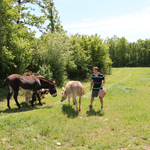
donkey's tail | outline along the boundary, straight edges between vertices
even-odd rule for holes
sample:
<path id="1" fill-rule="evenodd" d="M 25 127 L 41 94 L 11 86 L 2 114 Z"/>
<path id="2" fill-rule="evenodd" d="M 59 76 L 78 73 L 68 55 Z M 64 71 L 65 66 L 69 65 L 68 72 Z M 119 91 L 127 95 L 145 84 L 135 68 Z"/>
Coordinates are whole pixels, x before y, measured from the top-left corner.
<path id="1" fill-rule="evenodd" d="M 5 83 L 7 81 L 7 77 L 4 81 Z"/>
<path id="2" fill-rule="evenodd" d="M 82 95 L 82 96 L 86 94 L 85 88 L 84 90 L 83 88 Z"/>

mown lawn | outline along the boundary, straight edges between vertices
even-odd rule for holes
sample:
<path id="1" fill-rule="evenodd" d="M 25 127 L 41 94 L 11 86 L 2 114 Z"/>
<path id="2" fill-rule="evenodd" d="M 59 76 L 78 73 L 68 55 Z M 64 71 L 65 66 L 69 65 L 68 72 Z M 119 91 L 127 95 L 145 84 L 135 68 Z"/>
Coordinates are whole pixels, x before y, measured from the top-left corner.
<path id="1" fill-rule="evenodd" d="M 36 104 L 34 108 L 27 106 L 23 96 L 19 96 L 18 98 L 22 108 L 20 109 L 16 106 L 15 102 L 12 98 L 10 105 L 12 109 L 10 111 L 7 107 L 6 100 L 0 101 L 0 149 L 5 150 L 11 149 L 18 150 L 49 150 L 53 149 L 72 150 L 77 150 L 81 149 L 84 150 L 88 149 L 101 150 L 105 149 L 124 150 L 135 150 L 141 149 L 146 150 L 150 150 L 150 68 L 112 68 L 112 74 L 106 76 L 106 83 L 103 89 L 108 92 L 104 99 L 104 110 L 100 111 L 100 102 L 98 98 L 95 98 L 93 110 L 89 110 L 88 106 L 90 103 L 91 93 L 89 90 L 90 81 L 83 84 L 86 91 L 86 95 L 82 97 L 81 112 L 77 115 L 75 111 L 76 109 L 71 101 L 71 106 L 68 106 L 68 101 L 60 102 L 62 90 L 61 88 L 57 88 L 58 92 L 58 96 L 54 98 L 49 94 L 44 100 L 42 98 L 43 106 Z"/>

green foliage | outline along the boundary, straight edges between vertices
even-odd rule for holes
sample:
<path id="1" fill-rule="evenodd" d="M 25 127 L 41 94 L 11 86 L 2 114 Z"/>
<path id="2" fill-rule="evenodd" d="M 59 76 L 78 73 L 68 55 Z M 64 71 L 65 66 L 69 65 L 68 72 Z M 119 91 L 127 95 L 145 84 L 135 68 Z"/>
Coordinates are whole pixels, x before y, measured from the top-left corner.
<path id="1" fill-rule="evenodd" d="M 43 64 L 40 68 L 37 73 L 37 75 L 43 76 L 48 79 L 51 79 L 52 78 L 52 74 L 50 70 L 50 65 Z"/>
<path id="2" fill-rule="evenodd" d="M 24 68 L 28 65 L 31 59 L 31 55 L 32 51 L 31 47 L 33 39 L 34 39 L 33 34 L 28 32 L 26 27 L 22 26 L 19 26 L 13 23 L 16 21 L 19 15 L 16 8 L 13 5 L 13 3 L 9 3 L 9 1 L 5 1 L 3 0 L 1 4 L 3 4 L 1 6 L 2 8 L 0 12 L 0 22 L 0 39 L 1 37 L 0 44 L 0 67 L 2 68 L 2 72 L 0 73 L 0 77 L 3 78 L 12 73 L 22 73 Z"/>
<path id="3" fill-rule="evenodd" d="M 116 64 L 119 66 L 117 67 L 121 67 L 125 66 L 127 61 L 126 62 L 127 48 L 127 44 L 128 44 L 126 39 L 123 37 L 120 39 L 119 40 L 116 47 L 117 55 L 120 57 L 117 57 Z"/>
<path id="4" fill-rule="evenodd" d="M 73 36 L 71 36 L 70 40 L 72 47 L 71 47 L 68 61 L 67 65 L 67 69 L 68 77 L 71 79 L 75 79 L 73 78 L 79 79 L 83 79 L 87 78 L 89 73 L 91 73 L 92 69 L 94 66 L 98 66 L 103 73 L 108 74 L 110 73 L 112 63 L 109 57 L 109 54 L 108 47 L 104 42 L 103 44 L 103 40 L 99 37 L 97 35 L 93 36 L 81 35 L 77 34 Z"/>
<path id="5" fill-rule="evenodd" d="M 50 32 L 53 33 L 59 33 L 64 32 L 63 27 L 61 24 L 60 17 L 58 16 L 58 12 L 55 7 L 54 4 L 53 0 L 43 0 L 43 3 L 40 3 L 40 5 L 42 8 L 42 13 L 44 13 L 46 20 L 47 18 L 46 22 L 48 22 L 48 24 L 46 28 L 46 33 Z"/>
<path id="6" fill-rule="evenodd" d="M 11 73 L 11 68 L 14 67 L 15 64 L 13 62 L 15 56 L 12 55 L 11 51 L 9 51 L 4 45 L 1 49 L 0 55 L 0 59 L 1 73 L 0 74 L 1 78 L 5 79 L 4 78 L 7 76 L 4 76 Z"/>
<path id="7" fill-rule="evenodd" d="M 70 40 L 70 42 L 72 46 L 70 50 L 70 52 L 67 62 L 67 67 L 66 65 L 68 76 L 71 79 L 83 79 L 87 77 L 87 73 L 89 72 L 88 67 L 89 67 L 90 57 L 89 58 L 86 54 L 86 50 L 84 50 L 84 42 L 80 36 L 76 35 L 77 36 L 72 36 Z"/>
<path id="8" fill-rule="evenodd" d="M 26 69 L 36 73 L 39 72 L 41 73 L 42 67 L 46 68 L 49 64 L 51 66 L 50 71 L 52 74 L 52 78 L 57 80 L 58 81 L 58 85 L 62 85 L 65 78 L 74 79 L 78 79 L 78 80 L 87 78 L 91 72 L 94 65 L 97 65 L 103 73 L 109 74 L 111 69 L 111 63 L 112 63 L 109 57 L 108 48 L 108 46 L 104 43 L 102 43 L 102 40 L 95 36 L 89 37 L 85 35 L 77 35 L 69 37 L 67 35 L 63 34 L 57 34 L 49 32 L 47 35 L 44 35 L 34 43 L 35 46 L 33 47 L 32 56 L 32 60 L 30 64 Z M 97 42 L 96 45 L 98 44 L 98 49 L 95 54 L 92 53 L 91 46 L 93 41 Z M 98 42 L 100 41 L 101 43 Z M 44 77 L 44 72 L 43 75 Z"/>
<path id="9" fill-rule="evenodd" d="M 92 68 L 95 66 L 98 66 L 103 74 L 111 74 L 111 66 L 118 67 L 126 67 L 130 66 L 133 67 L 142 66 L 140 67 L 150 66 L 150 40 L 146 39 L 145 41 L 140 39 L 135 43 L 130 43 L 123 37 L 118 39 L 116 35 L 113 38 L 105 40 L 101 39 L 97 34 L 91 36 L 78 34 L 69 36 L 66 35 L 61 24 L 58 12 L 54 6 L 53 0 L 21 0 L 17 1 L 1 0 L 0 11 L 0 69 L 1 67 L 0 78 L 3 80 L 7 76 L 14 73 L 22 74 L 26 71 L 31 71 L 35 74 L 44 76 L 48 78 L 56 79 L 59 85 L 63 85 L 64 80 L 67 78 L 70 80 L 74 79 L 79 80 L 87 79 L 92 72 Z M 34 37 L 35 33 L 30 30 L 30 26 L 35 26 L 41 30 L 44 34 L 38 39 Z M 28 5 L 34 5 L 38 6 L 43 16 L 37 16 L 33 13 L 34 9 Z M 43 24 L 47 19 L 48 25 L 45 29 Z"/>
<path id="10" fill-rule="evenodd" d="M 13 6 L 11 2 L 7 0 L 2 0 L 0 3 L 0 66 L 1 70 L 0 74 L 0 78 L 5 78 L 5 76 L 11 72 L 11 67 L 14 66 L 13 60 L 15 56 L 14 57 L 11 51 L 9 51 L 9 39 L 11 38 L 12 32 L 14 29 L 14 27 L 12 21 L 17 19 L 17 11 Z"/>
<path id="11" fill-rule="evenodd" d="M 127 66 L 134 67 L 146 67 L 150 66 L 149 64 L 150 60 L 150 40 L 146 39 L 145 41 L 139 39 L 135 44 L 135 42 L 131 43 L 128 43 L 126 39 L 124 37 L 120 38 L 117 38 L 116 36 L 112 37 L 114 38 L 108 39 L 107 43 L 109 44 L 109 50 L 110 58 L 111 58 L 113 63 L 113 67 L 129 67 Z"/>
<path id="12" fill-rule="evenodd" d="M 39 0 L 19 0 L 17 1 L 18 2 L 14 1 L 14 5 L 17 10 L 19 15 L 16 22 L 19 25 L 28 26 L 31 31 L 31 27 L 34 27 L 32 26 L 39 28 L 37 29 L 41 30 L 42 26 L 44 23 L 46 19 L 44 16 L 36 16 L 33 8 L 31 7 L 34 6 L 35 6 L 39 8 L 40 11 L 42 8 L 40 6 L 41 1 Z"/>
<path id="13" fill-rule="evenodd" d="M 0 63 L 2 70 L 0 74 L 0 78 L 5 78 L 9 75 L 15 73 L 22 74 L 26 71 L 31 71 L 35 74 L 39 74 L 44 76 L 48 78 L 57 79 L 58 85 L 62 85 L 64 80 L 68 77 L 71 79 L 83 79 L 87 78 L 92 69 L 95 65 L 99 67 L 103 73 L 109 73 L 111 66 L 111 61 L 109 58 L 108 47 L 97 35 L 93 36 L 81 35 L 76 34 L 75 36 L 68 37 L 67 35 L 60 33 L 63 31 L 59 21 L 58 12 L 54 6 L 54 2 L 45 0 L 44 1 L 32 0 L 19 0 L 16 4 L 15 0 L 10 2 L 5 0 L 0 7 L 4 8 L 0 10 L 1 15 L 0 20 L 0 38 L 1 36 L 0 45 L 0 59 Z M 35 33 L 30 31 L 29 26 L 35 26 L 40 27 L 44 21 L 44 17 L 39 18 L 32 14 L 33 8 L 27 6 L 28 3 L 38 5 L 50 22 L 47 28 L 49 33 L 45 35 L 38 39 L 34 38 Z M 5 22 L 3 19 L 4 16 Z"/>
<path id="14" fill-rule="evenodd" d="M 16 33 L 17 34 L 13 33 L 10 41 L 10 45 L 9 46 L 11 50 L 13 55 L 15 56 L 14 59 L 15 67 L 13 68 L 14 72 L 16 72 L 20 74 L 21 74 L 25 71 L 24 70 L 29 64 L 32 58 L 32 49 L 33 51 L 32 47 L 34 42 L 34 38 L 32 34 L 30 34 L 27 30 L 27 28 L 23 28 L 19 30 L 18 29 Z"/>
<path id="15" fill-rule="evenodd" d="M 90 52 L 92 59 L 92 66 L 96 66 L 100 68 L 100 71 L 106 74 L 109 74 L 110 72 L 112 63 L 109 57 L 109 54 L 108 47 L 104 42 L 103 44 L 103 40 L 99 37 L 96 34 L 95 36 L 91 36 L 89 40 L 90 40 Z"/>
<path id="16" fill-rule="evenodd" d="M 66 62 L 68 57 L 69 45 L 69 38 L 65 35 L 61 34 L 57 34 L 51 33 L 50 32 L 46 35 L 43 35 L 40 40 L 38 47 L 39 47 L 38 52 L 40 52 L 40 57 L 44 58 L 43 61 L 44 64 L 52 66 L 50 68 L 50 69 L 52 73 L 52 77 L 54 80 L 55 78 L 58 83 L 58 85 L 64 84 L 63 83 L 65 76 Z M 40 64 L 38 65 L 42 66 L 42 64 Z"/>

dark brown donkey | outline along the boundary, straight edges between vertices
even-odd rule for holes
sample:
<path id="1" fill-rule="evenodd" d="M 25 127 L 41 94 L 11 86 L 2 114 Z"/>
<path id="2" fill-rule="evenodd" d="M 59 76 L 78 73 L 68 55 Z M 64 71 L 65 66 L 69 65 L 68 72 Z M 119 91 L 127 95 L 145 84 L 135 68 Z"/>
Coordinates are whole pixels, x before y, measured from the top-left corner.
<path id="1" fill-rule="evenodd" d="M 8 106 L 10 110 L 11 108 L 9 102 L 10 99 L 12 95 L 12 94 L 14 90 L 14 98 L 16 103 L 19 108 L 21 108 L 20 104 L 19 104 L 17 99 L 18 93 L 21 88 L 25 90 L 28 90 L 33 91 L 32 100 L 31 104 L 32 104 L 33 107 L 35 105 L 33 104 L 36 99 L 35 95 L 37 91 L 43 88 L 45 89 L 49 89 L 50 94 L 54 97 L 58 96 L 57 95 L 57 93 L 55 85 L 56 84 L 55 80 L 53 81 L 47 79 L 42 77 L 36 76 L 22 76 L 17 74 L 13 74 L 9 76 L 3 81 L 6 82 L 7 82 L 9 87 L 9 92 L 7 96 L 7 106 Z M 42 106 L 41 100 L 38 94 L 39 104 L 41 104 Z"/>

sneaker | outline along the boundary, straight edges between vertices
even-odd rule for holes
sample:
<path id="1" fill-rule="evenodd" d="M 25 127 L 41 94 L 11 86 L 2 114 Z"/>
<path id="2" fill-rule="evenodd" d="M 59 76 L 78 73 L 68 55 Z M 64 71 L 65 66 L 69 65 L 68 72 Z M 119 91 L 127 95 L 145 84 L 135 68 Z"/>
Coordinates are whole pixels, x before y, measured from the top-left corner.
<path id="1" fill-rule="evenodd" d="M 90 105 L 87 107 L 91 108 L 94 106 Z"/>
<path id="2" fill-rule="evenodd" d="M 104 108 L 105 107 L 101 106 L 101 110 L 104 110 Z"/>

